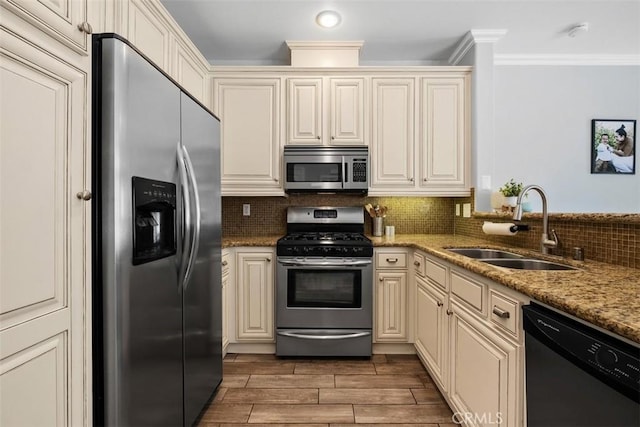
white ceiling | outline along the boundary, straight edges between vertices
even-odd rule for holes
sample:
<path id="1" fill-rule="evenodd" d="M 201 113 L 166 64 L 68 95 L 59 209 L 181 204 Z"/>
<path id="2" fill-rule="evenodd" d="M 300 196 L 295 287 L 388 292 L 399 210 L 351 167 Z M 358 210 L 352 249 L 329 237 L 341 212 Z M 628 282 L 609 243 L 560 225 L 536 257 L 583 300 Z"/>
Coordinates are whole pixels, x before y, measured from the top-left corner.
<path id="1" fill-rule="evenodd" d="M 450 56 L 469 30 L 508 30 L 494 46 L 496 57 L 559 57 L 588 58 L 596 62 L 602 58 L 622 58 L 622 62 L 640 63 L 640 0 L 311 0 L 160 0 L 210 63 L 214 65 L 289 65 L 289 51 L 284 41 L 316 41 L 320 40 L 365 41 L 359 58 L 362 65 L 406 64 L 411 65 L 447 64 Z M 334 9 L 342 15 L 342 24 L 334 29 L 322 29 L 315 24 L 315 14 L 326 9 Z M 566 35 L 569 28 L 584 22 L 589 22 L 589 31 L 571 38 Z"/>

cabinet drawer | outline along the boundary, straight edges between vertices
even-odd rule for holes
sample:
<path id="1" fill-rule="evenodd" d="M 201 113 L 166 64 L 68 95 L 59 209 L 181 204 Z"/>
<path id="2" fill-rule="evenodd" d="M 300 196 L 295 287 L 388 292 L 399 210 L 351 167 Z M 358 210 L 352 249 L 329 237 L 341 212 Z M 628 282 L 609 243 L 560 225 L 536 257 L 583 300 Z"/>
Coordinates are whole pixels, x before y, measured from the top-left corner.
<path id="1" fill-rule="evenodd" d="M 425 275 L 425 257 L 420 253 L 414 252 L 413 256 L 413 260 L 414 270 L 417 275 L 424 277 Z"/>
<path id="2" fill-rule="evenodd" d="M 507 331 L 511 334 L 517 337 L 518 335 L 518 321 L 520 309 L 518 302 L 492 289 L 489 294 L 489 314 L 491 322 L 499 326 Z"/>
<path id="3" fill-rule="evenodd" d="M 229 253 L 223 253 L 221 259 L 222 259 L 221 264 L 222 274 L 223 276 L 227 274 L 229 274 L 230 266 L 230 261 L 231 257 Z"/>
<path id="4" fill-rule="evenodd" d="M 407 252 L 383 252 L 378 254 L 377 252 L 376 261 L 377 268 L 407 268 Z"/>
<path id="5" fill-rule="evenodd" d="M 431 260 L 425 258 L 425 272 L 426 276 L 430 278 L 434 282 L 444 289 L 447 290 L 447 283 L 446 279 L 447 275 L 447 269 L 446 267 Z"/>
<path id="6" fill-rule="evenodd" d="M 451 278 L 451 291 L 463 301 L 467 303 L 472 308 L 484 314 L 484 307 L 483 303 L 486 292 L 486 286 L 480 283 L 478 283 L 465 276 L 459 275 L 452 271 Z"/>

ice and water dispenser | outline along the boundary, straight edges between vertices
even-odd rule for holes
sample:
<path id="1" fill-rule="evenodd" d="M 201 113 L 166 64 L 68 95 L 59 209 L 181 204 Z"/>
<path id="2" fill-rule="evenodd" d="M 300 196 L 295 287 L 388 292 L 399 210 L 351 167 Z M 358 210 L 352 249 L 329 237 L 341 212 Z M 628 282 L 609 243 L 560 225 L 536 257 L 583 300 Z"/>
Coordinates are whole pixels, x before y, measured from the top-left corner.
<path id="1" fill-rule="evenodd" d="M 140 177 L 132 177 L 133 207 L 133 265 L 139 265 L 176 254 L 176 184 L 148 179 Z"/>

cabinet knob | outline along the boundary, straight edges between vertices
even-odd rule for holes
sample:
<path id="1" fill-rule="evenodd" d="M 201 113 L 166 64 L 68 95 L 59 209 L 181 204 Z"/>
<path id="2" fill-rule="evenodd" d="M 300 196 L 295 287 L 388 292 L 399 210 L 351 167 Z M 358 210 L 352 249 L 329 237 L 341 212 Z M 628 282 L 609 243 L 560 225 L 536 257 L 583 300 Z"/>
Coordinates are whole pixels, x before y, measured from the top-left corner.
<path id="1" fill-rule="evenodd" d="M 444 305 L 443 302 L 438 301 L 437 304 L 438 307 L 442 307 Z"/>
<path id="2" fill-rule="evenodd" d="M 335 137 L 333 136 L 330 137 L 332 138 L 330 139 L 335 140 Z"/>
<path id="3" fill-rule="evenodd" d="M 383 282 L 384 280 L 381 276 L 379 279 L 380 282 Z"/>
<path id="4" fill-rule="evenodd" d="M 427 178 L 423 178 L 423 181 L 426 182 L 427 182 Z"/>
<path id="5" fill-rule="evenodd" d="M 87 22 L 86 21 L 79 24 L 78 24 L 77 28 L 81 31 L 87 34 L 92 34 L 93 32 L 92 26 Z"/>
<path id="6" fill-rule="evenodd" d="M 227 266 L 228 264 L 228 262 L 226 261 L 222 261 L 221 265 L 223 266 Z"/>
<path id="7" fill-rule="evenodd" d="M 410 182 L 414 182 L 414 178 L 413 177 L 409 179 Z"/>
<path id="8" fill-rule="evenodd" d="M 83 191 L 77 193 L 76 196 L 78 199 L 82 200 L 87 201 L 91 200 L 92 196 L 92 194 L 91 192 L 87 190 L 83 190 Z"/>
<path id="9" fill-rule="evenodd" d="M 447 315 L 449 315 L 453 314 L 453 311 L 449 309 L 447 309 L 446 312 Z"/>
<path id="10" fill-rule="evenodd" d="M 267 263 L 268 262 L 271 262 L 271 258 L 266 258 Z"/>
<path id="11" fill-rule="evenodd" d="M 317 139 L 320 140 L 321 138 L 320 134 L 319 136 L 318 134 Z"/>
<path id="12" fill-rule="evenodd" d="M 416 266 L 420 266 L 420 262 L 418 261 L 414 261 L 413 265 L 414 264 Z"/>

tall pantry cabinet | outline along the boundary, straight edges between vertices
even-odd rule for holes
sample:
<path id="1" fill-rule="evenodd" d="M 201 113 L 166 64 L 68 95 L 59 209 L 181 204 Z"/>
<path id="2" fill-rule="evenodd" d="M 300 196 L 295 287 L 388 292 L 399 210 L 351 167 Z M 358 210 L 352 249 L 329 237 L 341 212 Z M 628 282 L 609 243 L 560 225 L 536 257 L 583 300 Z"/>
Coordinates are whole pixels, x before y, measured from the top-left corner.
<path id="1" fill-rule="evenodd" d="M 160 3 L 148 0 L 71 0 L 63 2 L 48 0 L 0 0 L 0 196 L 0 425 L 7 426 L 79 426 L 92 424 L 91 311 L 91 32 L 114 32 L 135 41 L 135 45 L 203 103 L 210 106 L 208 65 Z"/>

